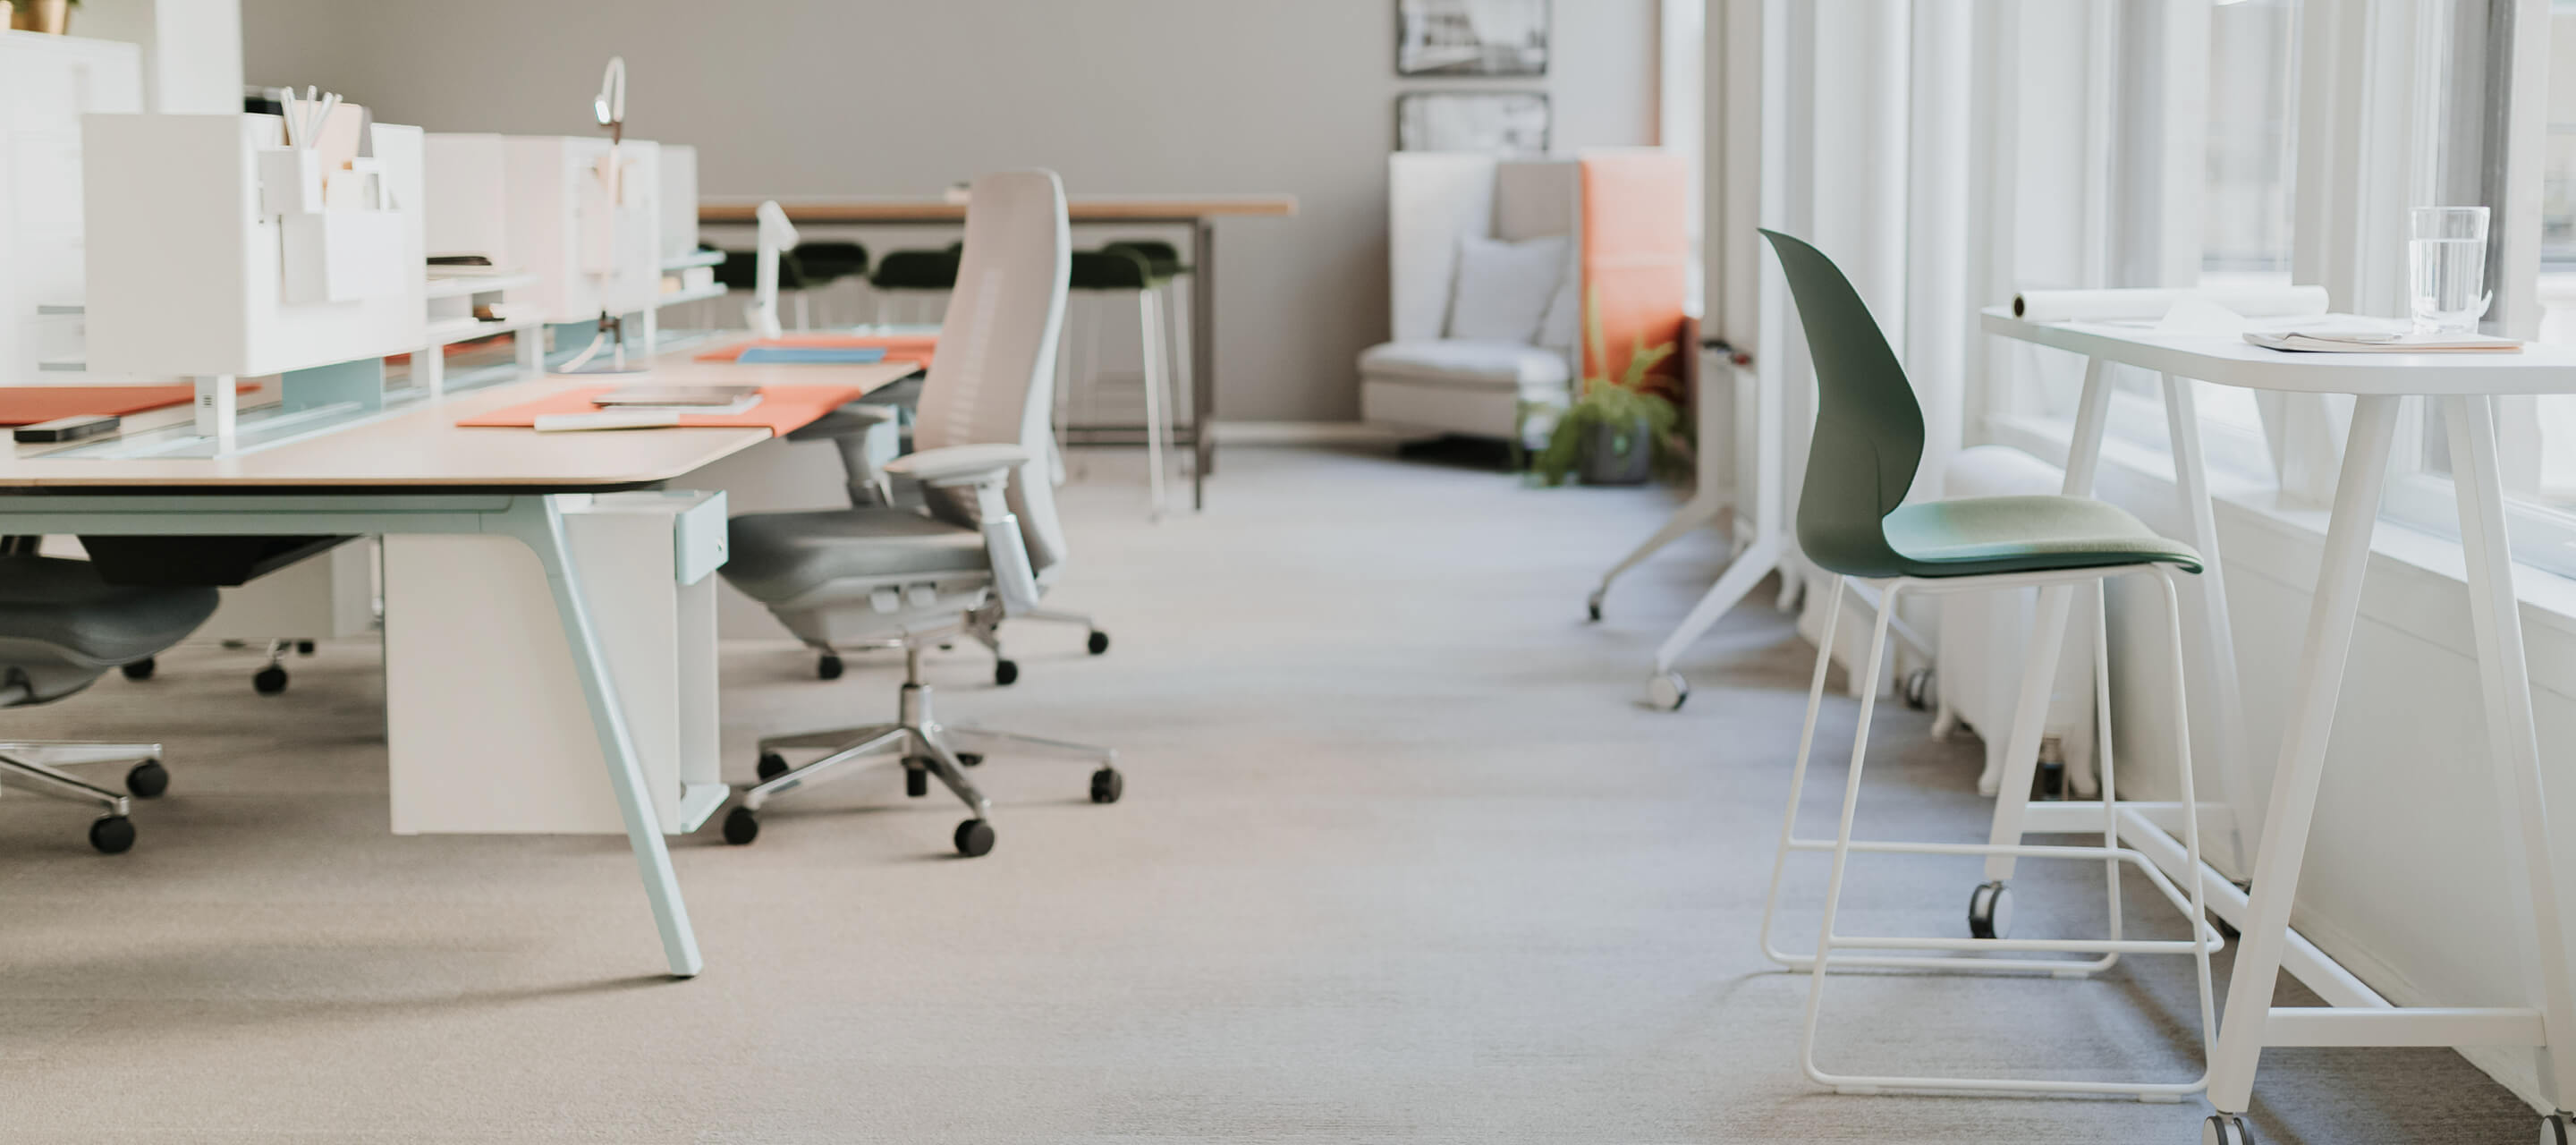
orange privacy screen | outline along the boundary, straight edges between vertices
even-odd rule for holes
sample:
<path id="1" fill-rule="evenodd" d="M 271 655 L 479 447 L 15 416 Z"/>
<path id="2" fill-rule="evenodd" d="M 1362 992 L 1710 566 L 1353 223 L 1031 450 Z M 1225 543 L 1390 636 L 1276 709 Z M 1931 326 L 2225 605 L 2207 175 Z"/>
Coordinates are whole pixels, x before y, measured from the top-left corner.
<path id="1" fill-rule="evenodd" d="M 1582 184 L 1581 263 L 1587 321 L 1598 321 L 1602 344 L 1596 348 L 1586 327 L 1583 376 L 1621 380 L 1636 349 L 1675 343 L 1676 355 L 1696 352 L 1679 344 L 1687 299 L 1687 170 L 1679 156 L 1653 151 L 1586 152 L 1580 159 Z M 1669 357 L 1654 369 L 1662 383 L 1647 386 L 1674 395 L 1681 362 Z"/>
<path id="2" fill-rule="evenodd" d="M 816 349 L 846 349 L 883 348 L 886 352 L 883 362 L 912 362 L 926 368 L 930 365 L 937 340 L 936 334 L 866 336 L 827 334 L 789 334 L 779 338 L 752 340 L 700 353 L 694 357 L 697 361 L 720 362 L 736 362 L 745 350 L 754 347 L 770 347 Z"/>
<path id="3" fill-rule="evenodd" d="M 86 415 L 123 415 L 189 403 L 194 397 L 193 384 L 137 386 L 56 386 L 0 387 L 0 425 L 15 426 L 40 423 L 66 417 Z M 255 383 L 238 383 L 237 393 L 256 390 Z"/>
<path id="4" fill-rule="evenodd" d="M 778 385 L 760 387 L 761 401 L 751 409 L 738 413 L 682 414 L 678 424 L 683 427 L 767 428 L 779 437 L 815 421 L 840 406 L 864 396 L 864 387 L 845 385 Z M 620 383 L 573 388 L 543 398 L 458 421 L 460 427 L 533 427 L 540 415 L 596 413 L 600 408 L 593 399 L 620 387 Z"/>

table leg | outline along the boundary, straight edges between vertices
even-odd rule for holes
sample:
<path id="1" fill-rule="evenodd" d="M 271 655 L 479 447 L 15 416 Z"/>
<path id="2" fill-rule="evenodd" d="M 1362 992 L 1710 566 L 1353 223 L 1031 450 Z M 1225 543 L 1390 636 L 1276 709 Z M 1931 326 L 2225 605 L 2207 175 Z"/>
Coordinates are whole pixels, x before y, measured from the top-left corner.
<path id="1" fill-rule="evenodd" d="M 2576 1098 L 2576 995 L 2571 995 L 2568 973 L 2568 942 L 2560 912 L 2538 756 L 2531 691 L 2507 536 L 2491 397 L 2462 394 L 2441 399 L 2450 446 L 2488 734 L 2487 742 L 2508 850 L 2519 851 L 2520 866 L 2508 865 L 2508 892 L 2531 906 L 2528 914 L 2514 910 L 2527 998 L 2541 1011 L 2547 1044 L 2539 1051 L 2539 1073 L 2545 1090 L 2560 1111 Z"/>
<path id="2" fill-rule="evenodd" d="M 2175 461 L 2176 489 L 2190 528 L 2190 541 L 2201 556 L 2203 568 L 2198 577 L 2202 616 L 2203 685 L 2198 694 L 2211 697 L 2217 766 L 2218 801 L 2231 809 L 2227 836 L 2230 869 L 2242 871 L 2247 853 L 2238 823 L 2246 816 L 2236 814 L 2235 773 L 2247 756 L 2242 740 L 2244 721 L 2238 669 L 2221 566 L 2220 546 L 2196 408 L 2196 397 L 2190 380 L 2166 373 L 2162 379 L 2171 450 Z"/>
<path id="3" fill-rule="evenodd" d="M 1213 471 L 1215 448 L 1210 426 L 1215 400 L 1215 264 L 1213 219 L 1203 217 L 1193 221 L 1191 329 L 1192 375 L 1191 431 L 1193 454 L 1193 510 L 1204 509 L 1204 481 Z"/>
<path id="4" fill-rule="evenodd" d="M 1998 787 L 1989 842 L 2000 847 L 2021 844 L 2031 783 L 2073 599 L 2072 586 L 2042 587 Z M 2062 488 L 2064 496 L 2090 496 L 2098 467 L 2111 387 L 2104 359 L 2088 360 Z M 2014 855 L 1994 854 L 1986 860 L 1986 876 L 1992 882 L 2008 881 L 2017 869 Z"/>
<path id="5" fill-rule="evenodd" d="M 2211 1062 L 2209 1099 L 2220 1112 L 2238 1114 L 2246 1112 L 2289 930 L 2289 922 L 2353 632 L 2400 399 L 2385 394 L 2357 397 L 2314 597 L 2260 843 L 2216 1053 Z"/>
<path id="6" fill-rule="evenodd" d="M 612 786 L 660 933 L 671 975 L 682 978 L 694 977 L 703 966 L 656 812 L 648 799 L 642 768 L 577 578 L 577 569 L 566 540 L 561 509 L 553 496 L 517 498 L 504 525 L 534 552 L 544 570 L 605 757 Z"/>

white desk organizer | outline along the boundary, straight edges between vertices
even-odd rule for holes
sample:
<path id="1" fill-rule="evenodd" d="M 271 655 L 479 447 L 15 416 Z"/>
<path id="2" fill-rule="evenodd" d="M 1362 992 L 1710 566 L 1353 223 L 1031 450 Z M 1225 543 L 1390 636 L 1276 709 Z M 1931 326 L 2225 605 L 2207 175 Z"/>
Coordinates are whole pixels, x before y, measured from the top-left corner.
<path id="1" fill-rule="evenodd" d="M 368 156 L 346 171 L 326 172 L 284 144 L 282 118 L 263 114 L 147 115 L 85 116 L 83 197 L 88 225 L 86 256 L 90 361 L 95 370 L 156 376 L 188 375 L 198 382 L 198 432 L 228 452 L 235 428 L 233 379 L 350 366 L 285 381 L 289 408 L 354 401 L 370 409 L 382 405 L 381 359 L 424 346 L 423 133 L 415 127 L 375 124 Z"/>
<path id="2" fill-rule="evenodd" d="M 515 267 L 537 276 L 530 294 L 546 324 L 592 322 L 601 312 L 632 313 L 649 309 L 659 293 L 661 236 L 659 146 L 651 141 L 627 140 L 618 146 L 616 168 L 609 165 L 610 143 L 605 137 L 440 134 L 427 137 L 430 169 L 427 228 L 433 249 L 442 254 L 485 254 L 497 265 Z"/>
<path id="3" fill-rule="evenodd" d="M 0 34 L 0 141 L 0 269 L 0 386 L 128 380 L 88 372 L 83 344 L 82 167 L 81 116 L 88 112 L 135 112 L 144 106 L 139 49 L 135 44 L 55 35 Z"/>
<path id="4" fill-rule="evenodd" d="M 388 734 L 391 746 L 392 828 L 397 833 L 622 833 L 624 828 L 608 782 L 604 760 L 543 571 L 523 543 L 504 537 L 393 535 L 383 537 Z M 719 774 L 715 571 L 725 558 L 726 502 L 722 492 L 648 491 L 565 498 L 567 542 L 664 831 L 683 834 L 704 822 L 729 794 Z"/>

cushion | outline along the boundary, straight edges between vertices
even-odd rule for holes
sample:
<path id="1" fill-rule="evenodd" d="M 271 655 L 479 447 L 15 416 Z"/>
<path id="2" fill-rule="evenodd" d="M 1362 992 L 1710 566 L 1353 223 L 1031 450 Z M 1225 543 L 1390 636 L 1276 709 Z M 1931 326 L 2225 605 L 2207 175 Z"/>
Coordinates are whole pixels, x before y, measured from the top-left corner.
<path id="1" fill-rule="evenodd" d="M 1359 360 L 1360 373 L 1370 377 L 1453 384 L 1462 386 L 1507 388 L 1564 387 L 1572 374 L 1565 354 L 1521 343 L 1484 341 L 1430 340 L 1380 344 L 1363 352 Z"/>
<path id="2" fill-rule="evenodd" d="M 987 571 L 990 563 L 981 531 L 948 523 L 900 508 L 863 507 L 843 510 L 744 514 L 729 521 L 729 556 L 721 571 L 727 581 L 764 605 L 792 601 L 833 580 Z"/>
<path id="3" fill-rule="evenodd" d="M 1466 236 L 1461 238 L 1446 334 L 1451 339 L 1532 343 L 1563 278 L 1569 240 L 1559 235 L 1516 243 Z"/>
<path id="4" fill-rule="evenodd" d="M 1881 520 L 1887 544 L 1911 562 L 1910 575 L 1934 577 L 2165 563 L 2200 572 L 2200 556 L 2188 545 L 2162 536 L 2118 506 L 2090 498 L 2047 495 L 1966 498 L 1902 505 Z"/>

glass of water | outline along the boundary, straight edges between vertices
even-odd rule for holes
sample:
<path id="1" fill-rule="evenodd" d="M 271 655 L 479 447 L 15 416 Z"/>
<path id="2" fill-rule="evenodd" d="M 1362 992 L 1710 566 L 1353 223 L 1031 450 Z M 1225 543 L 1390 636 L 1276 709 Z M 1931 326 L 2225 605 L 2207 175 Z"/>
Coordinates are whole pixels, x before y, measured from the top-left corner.
<path id="1" fill-rule="evenodd" d="M 2484 288 L 2484 262 L 2489 222 L 2488 207 L 2417 207 L 2410 212 L 2409 273 L 2409 303 L 2416 334 L 2456 335 L 2475 332 L 2491 298 Z"/>

